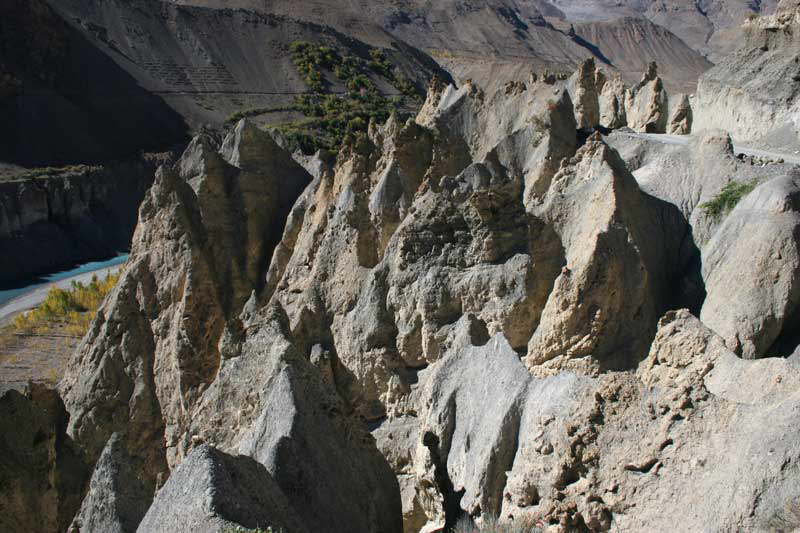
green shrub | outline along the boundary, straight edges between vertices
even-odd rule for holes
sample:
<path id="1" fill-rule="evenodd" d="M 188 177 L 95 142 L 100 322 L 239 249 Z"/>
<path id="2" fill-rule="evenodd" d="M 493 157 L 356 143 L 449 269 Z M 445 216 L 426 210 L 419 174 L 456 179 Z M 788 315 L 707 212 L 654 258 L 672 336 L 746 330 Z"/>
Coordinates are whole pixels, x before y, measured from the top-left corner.
<path id="1" fill-rule="evenodd" d="M 395 69 L 382 49 L 370 48 L 368 60 L 349 54 L 343 55 L 331 47 L 298 40 L 291 45 L 291 52 L 295 66 L 311 92 L 296 96 L 292 109 L 303 114 L 305 119 L 275 127 L 294 148 L 299 148 L 305 153 L 312 153 L 319 149 L 338 150 L 348 135 L 367 132 L 370 121 L 385 122 L 391 114 L 402 107 L 406 96 L 418 99 L 419 95 L 416 86 L 403 76 L 395 74 Z M 394 85 L 404 96 L 388 98 L 380 94 L 373 80 L 367 75 L 371 72 L 375 72 Z M 349 91 L 344 95 L 333 94 L 327 89 L 322 70 L 330 71 Z M 230 117 L 238 119 L 246 112 L 239 112 Z"/>
<path id="2" fill-rule="evenodd" d="M 713 199 L 700 205 L 707 215 L 714 219 L 718 219 L 732 210 L 742 198 L 751 192 L 758 184 L 757 180 L 753 180 L 746 182 L 730 181 Z"/>
<path id="3" fill-rule="evenodd" d="M 296 105 L 292 105 L 288 106 L 279 106 L 255 108 L 237 111 L 229 115 L 226 120 L 226 123 L 230 124 L 234 124 L 243 118 L 262 115 L 268 113 L 287 111 L 292 111 L 296 109 Z"/>

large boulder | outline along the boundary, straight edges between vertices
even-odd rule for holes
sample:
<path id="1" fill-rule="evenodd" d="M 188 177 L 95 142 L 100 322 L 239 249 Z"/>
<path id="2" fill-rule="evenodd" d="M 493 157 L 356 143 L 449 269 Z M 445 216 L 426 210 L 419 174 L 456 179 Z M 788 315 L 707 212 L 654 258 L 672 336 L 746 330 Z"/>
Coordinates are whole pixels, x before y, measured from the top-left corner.
<path id="1" fill-rule="evenodd" d="M 796 173 L 763 183 L 742 199 L 728 216 L 703 250 L 703 273 L 707 294 L 700 317 L 703 322 L 724 338 L 730 349 L 745 358 L 752 359 L 766 356 L 789 355 L 800 341 L 797 331 L 800 296 L 800 175 Z"/>
<path id="2" fill-rule="evenodd" d="M 119 433 L 114 433 L 109 440 L 95 466 L 86 495 L 83 500 L 81 507 L 70 526 L 69 531 L 74 533 L 100 531 L 107 533 L 128 533 L 136 531 L 137 526 L 147 511 L 152 497 L 152 490 L 140 475 L 141 464 L 127 452 L 124 438 Z"/>
<path id="3" fill-rule="evenodd" d="M 143 533 L 213 531 L 218 532 L 242 529 L 268 529 L 303 533 L 308 531 L 290 507 L 287 499 L 263 465 L 249 457 L 228 455 L 208 445 L 203 445 L 194 449 L 175 471 L 165 485 L 159 491 L 150 508 L 136 531 Z"/>

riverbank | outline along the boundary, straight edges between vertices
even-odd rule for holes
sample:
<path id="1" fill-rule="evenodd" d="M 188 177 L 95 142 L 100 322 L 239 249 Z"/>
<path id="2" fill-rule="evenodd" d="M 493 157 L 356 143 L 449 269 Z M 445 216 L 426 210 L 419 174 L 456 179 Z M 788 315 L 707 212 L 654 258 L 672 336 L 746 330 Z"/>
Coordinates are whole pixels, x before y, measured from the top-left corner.
<path id="1" fill-rule="evenodd" d="M 0 291 L 0 338 L 0 389 L 8 387 L 20 388 L 30 381 L 54 386 L 60 378 L 71 355 L 82 337 L 66 324 L 57 323 L 43 332 L 30 332 L 18 330 L 12 323 L 15 317 L 42 304 L 53 286 L 68 290 L 74 282 L 89 284 L 94 275 L 101 279 L 120 270 L 128 256 L 124 255 L 105 261 L 88 263 L 70 271 L 55 273 L 24 287 Z"/>
<path id="2" fill-rule="evenodd" d="M 102 278 L 109 273 L 118 271 L 128 258 L 128 254 L 122 254 L 107 260 L 89 262 L 72 269 L 55 273 L 38 278 L 23 286 L 0 289 L 0 326 L 8 322 L 10 318 L 20 312 L 28 310 L 41 303 L 52 285 L 62 288 L 68 288 L 73 281 L 86 283 L 95 275 Z"/>

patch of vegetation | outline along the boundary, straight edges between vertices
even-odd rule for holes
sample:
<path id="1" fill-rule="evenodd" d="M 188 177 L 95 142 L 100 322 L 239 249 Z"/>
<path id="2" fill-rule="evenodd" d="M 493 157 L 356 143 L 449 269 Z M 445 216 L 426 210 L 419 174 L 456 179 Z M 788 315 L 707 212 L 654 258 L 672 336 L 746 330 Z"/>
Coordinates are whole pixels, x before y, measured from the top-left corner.
<path id="1" fill-rule="evenodd" d="M 293 62 L 311 92 L 296 97 L 292 105 L 281 108 L 260 108 L 236 112 L 228 118 L 228 122 L 236 122 L 242 118 L 277 111 L 296 111 L 305 116 L 301 120 L 274 126 L 290 144 L 309 155 L 320 149 L 336 151 L 346 142 L 357 134 L 367 132 L 370 121 L 385 122 L 392 113 L 401 109 L 411 100 L 420 101 L 422 94 L 389 60 L 384 51 L 376 48 L 370 49 L 368 59 L 349 54 L 345 54 L 332 47 L 298 40 L 290 46 Z M 392 97 L 381 95 L 369 73 L 377 74 L 395 87 L 402 94 Z M 344 94 L 334 94 L 325 80 L 324 71 L 331 73 L 347 89 Z"/>
<path id="2" fill-rule="evenodd" d="M 746 182 L 730 181 L 713 199 L 700 205 L 707 215 L 714 219 L 718 219 L 732 210 L 742 198 L 751 192 L 758 184 L 757 180 L 753 180 Z"/>
<path id="3" fill-rule="evenodd" d="M 291 142 L 295 142 L 305 153 L 314 153 L 317 149 L 337 150 L 349 136 L 366 131 L 371 120 L 381 123 L 385 122 L 392 113 L 399 110 L 402 101 L 396 98 L 387 98 L 381 95 L 373 88 L 355 94 L 349 93 L 345 95 L 327 94 L 305 94 L 296 97 L 294 108 L 307 117 L 301 120 L 275 127 Z"/>
<path id="4" fill-rule="evenodd" d="M 226 123 L 230 124 L 234 124 L 243 118 L 262 115 L 268 113 L 291 111 L 295 110 L 295 106 L 274 106 L 270 107 L 263 107 L 237 111 L 229 115 L 226 120 Z"/>
<path id="5" fill-rule="evenodd" d="M 73 165 L 61 167 L 42 167 L 33 169 L 10 175 L 7 178 L 8 181 L 14 181 L 40 178 L 45 179 L 59 176 L 81 174 L 102 169 L 102 166 L 90 165 L 84 165 Z"/>
<path id="6" fill-rule="evenodd" d="M 298 71 L 304 76 L 304 80 L 311 90 L 317 92 L 323 91 L 324 85 L 324 79 L 321 72 L 322 69 L 330 70 L 336 65 L 341 63 L 341 59 L 336 51 L 330 47 L 302 41 L 294 41 L 290 47 L 294 64 Z"/>
<path id="7" fill-rule="evenodd" d="M 55 325 L 65 325 L 67 333 L 82 337 L 87 331 L 103 300 L 116 284 L 119 278 L 119 274 L 108 274 L 105 278 L 101 279 L 94 275 L 88 284 L 73 281 L 70 288 L 65 290 L 55 286 L 51 288 L 42 304 L 30 311 L 19 315 L 13 320 L 13 327 L 17 332 L 26 333 L 45 333 L 51 330 Z"/>

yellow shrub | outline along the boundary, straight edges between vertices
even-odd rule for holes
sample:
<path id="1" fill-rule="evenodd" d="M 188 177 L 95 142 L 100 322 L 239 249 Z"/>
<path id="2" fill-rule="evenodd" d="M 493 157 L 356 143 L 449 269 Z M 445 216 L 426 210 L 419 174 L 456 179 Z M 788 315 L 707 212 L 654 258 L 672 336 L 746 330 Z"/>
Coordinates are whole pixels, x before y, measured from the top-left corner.
<path id="1" fill-rule="evenodd" d="M 119 278 L 119 274 L 108 274 L 103 280 L 93 276 L 88 284 L 73 281 L 70 288 L 65 290 L 54 286 L 49 291 L 44 301 L 36 308 L 26 313 L 22 313 L 15 318 L 13 325 L 17 331 L 33 333 L 39 333 L 49 331 L 55 324 L 62 324 L 66 326 L 66 331 L 70 334 L 81 336 L 86 332 L 99 307 L 106 296 L 113 288 Z"/>

